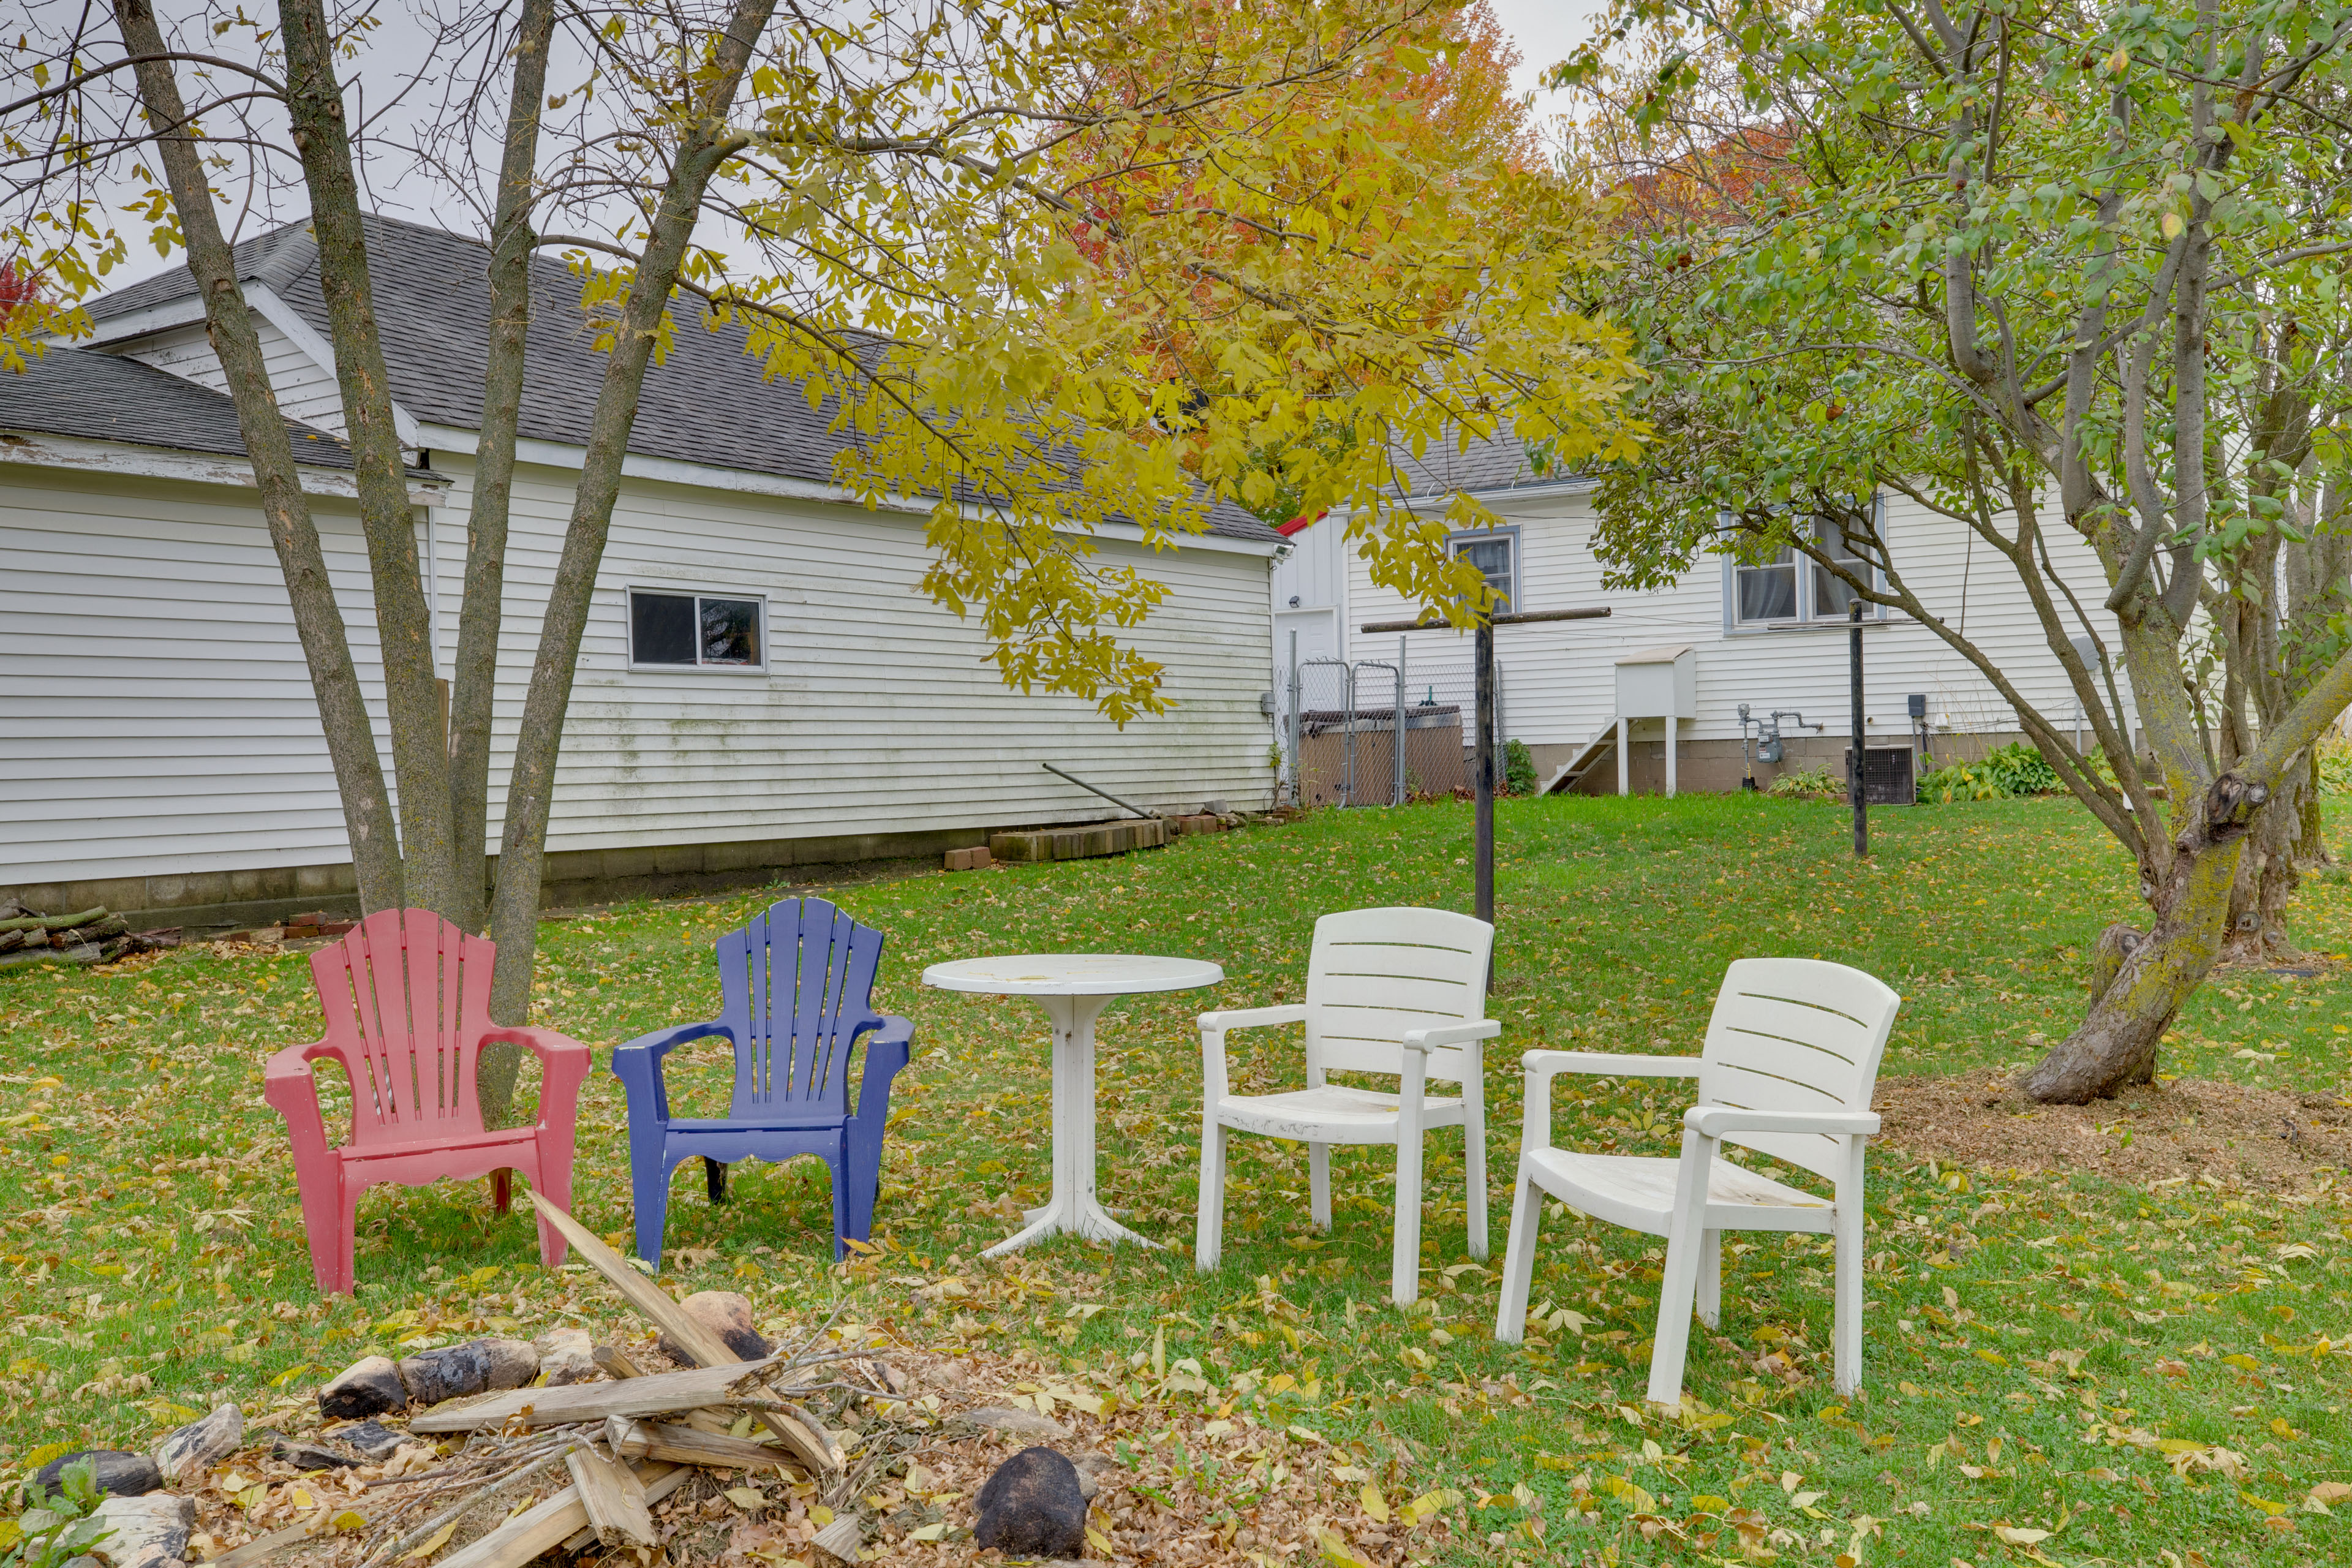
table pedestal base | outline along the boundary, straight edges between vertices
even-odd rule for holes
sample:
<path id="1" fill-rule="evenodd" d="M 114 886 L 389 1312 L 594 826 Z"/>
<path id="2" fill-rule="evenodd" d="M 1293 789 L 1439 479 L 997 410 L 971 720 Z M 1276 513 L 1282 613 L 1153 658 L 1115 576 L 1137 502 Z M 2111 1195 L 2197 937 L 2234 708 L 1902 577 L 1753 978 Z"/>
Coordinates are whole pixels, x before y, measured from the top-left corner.
<path id="1" fill-rule="evenodd" d="M 1114 997 L 1104 995 L 1047 995 L 1038 996 L 1053 1026 L 1053 1182 L 1051 1197 L 1043 1207 L 1027 1211 L 1028 1226 L 1015 1235 L 984 1250 L 982 1257 L 998 1258 L 1055 1235 L 1070 1233 L 1105 1243 L 1130 1242 L 1149 1248 L 1159 1245 L 1119 1224 L 1097 1200 L 1095 1018 Z"/>

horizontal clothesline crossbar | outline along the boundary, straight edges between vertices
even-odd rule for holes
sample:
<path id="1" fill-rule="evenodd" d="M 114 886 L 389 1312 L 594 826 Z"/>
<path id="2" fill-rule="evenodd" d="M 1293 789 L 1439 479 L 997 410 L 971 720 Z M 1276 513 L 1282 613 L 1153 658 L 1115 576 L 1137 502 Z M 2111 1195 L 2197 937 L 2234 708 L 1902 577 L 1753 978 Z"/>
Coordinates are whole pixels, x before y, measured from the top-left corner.
<path id="1" fill-rule="evenodd" d="M 1525 613 L 1508 613 L 1492 616 L 1491 624 L 1497 626 L 1607 618 L 1612 614 L 1609 606 Z M 1402 632 L 1448 627 L 1451 623 L 1441 617 L 1368 623 L 1360 628 L 1364 634 Z"/>

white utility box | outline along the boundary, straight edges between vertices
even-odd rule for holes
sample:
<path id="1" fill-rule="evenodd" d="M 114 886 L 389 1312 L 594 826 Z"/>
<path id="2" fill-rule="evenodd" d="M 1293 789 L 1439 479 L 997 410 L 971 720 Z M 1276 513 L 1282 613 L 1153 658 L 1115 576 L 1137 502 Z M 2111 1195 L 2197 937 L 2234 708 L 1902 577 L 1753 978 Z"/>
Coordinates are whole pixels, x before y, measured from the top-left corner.
<path id="1" fill-rule="evenodd" d="M 1671 798 L 1677 791 L 1678 721 L 1696 718 L 1696 650 L 1689 644 L 1655 647 L 1620 657 L 1615 665 L 1615 699 L 1620 795 L 1630 793 L 1631 724 L 1633 720 L 1661 719 L 1665 726 L 1665 794 Z"/>

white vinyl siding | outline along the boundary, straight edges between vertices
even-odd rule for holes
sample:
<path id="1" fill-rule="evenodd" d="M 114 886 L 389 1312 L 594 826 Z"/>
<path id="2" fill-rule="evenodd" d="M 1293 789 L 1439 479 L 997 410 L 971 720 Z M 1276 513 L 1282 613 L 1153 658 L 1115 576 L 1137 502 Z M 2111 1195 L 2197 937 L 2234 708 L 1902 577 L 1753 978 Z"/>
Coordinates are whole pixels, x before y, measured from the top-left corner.
<path id="1" fill-rule="evenodd" d="M 1497 628 L 1506 729 L 1530 744 L 1580 744 L 1613 718 L 1614 659 L 1629 650 L 1687 643 L 1697 647 L 1698 719 L 1682 731 L 1686 740 L 1738 740 L 1738 704 L 1795 710 L 1838 731 L 1847 719 L 1847 623 L 1834 620 L 1726 635 L 1731 579 L 1720 559 L 1706 557 L 1672 586 L 1647 594 L 1604 588 L 1591 542 L 1593 521 L 1589 494 L 1488 498 L 1488 505 L 1518 529 L 1520 591 L 1530 609 L 1609 606 L 1611 618 Z M 2074 712 L 2073 692 L 2011 567 L 1958 524 L 1889 495 L 1883 522 L 1895 565 L 1929 609 L 1985 647 L 2029 700 L 2063 722 Z M 1896 615 L 1865 626 L 1866 710 L 1873 734 L 1895 738 L 1907 732 L 1906 695 L 1926 694 L 1931 723 L 1966 732 L 2014 731 L 2015 716 L 1988 681 L 1927 628 Z M 1354 626 L 1410 615 L 1402 597 L 1373 586 L 1361 562 L 1350 561 L 1349 658 L 1392 658 L 1396 635 L 1362 635 Z M 2120 646 L 2112 618 L 2101 607 L 2105 577 L 2095 554 L 2071 532 L 2051 530 L 2050 553 L 2113 651 Z M 1417 671 L 1468 670 L 1470 638 L 1446 629 L 1412 633 L 1410 660 Z"/>
<path id="2" fill-rule="evenodd" d="M 253 318 L 264 360 L 283 414 L 289 418 L 339 437 L 345 434 L 340 390 L 331 364 L 322 365 L 272 322 L 257 313 Z M 139 341 L 120 351 L 129 357 L 226 395 L 226 382 L 202 323 L 170 330 Z"/>
<path id="3" fill-rule="evenodd" d="M 0 466 L 0 883 L 313 864 L 348 859 L 342 816 L 279 568 L 250 491 Z M 310 500 L 370 704 L 380 713 L 382 696 L 362 540 L 352 505 Z"/>
<path id="4" fill-rule="evenodd" d="M 1103 544 L 1101 560 L 1139 567 L 1171 585 L 1171 598 L 1132 641 L 1162 665 L 1173 711 L 1116 727 L 1079 699 L 1006 691 L 976 631 L 922 595 L 922 520 L 836 505 L 630 479 L 616 507 L 565 732 L 549 848 L 562 851 L 1098 820 L 1109 808 L 1042 770 L 1047 760 L 1106 788 L 1162 808 L 1266 799 L 1269 726 L 1257 709 L 1271 660 L 1265 557 L 1250 552 Z M 278 567 L 250 490 L 96 478 L 0 463 L 0 884 L 331 863 L 348 858 L 342 818 Z M 769 668 L 712 681 L 706 671 L 628 668 L 626 587 L 673 582 L 766 600 Z M 516 476 L 492 781 L 505 778 L 571 495 L 570 472 L 525 465 Z M 370 705 L 382 715 L 380 674 L 357 520 L 347 504 L 313 500 Z M 454 656 L 471 458 L 436 451 L 434 465 L 457 479 L 436 520 L 440 668 Z"/>
<path id="5" fill-rule="evenodd" d="M 1043 772 L 1048 761 L 1113 792 L 1160 808 L 1265 799 L 1270 725 L 1257 709 L 1271 661 L 1265 556 L 1209 549 L 1150 553 L 1139 545 L 1104 542 L 1105 563 L 1135 565 L 1170 585 L 1171 595 L 1131 642 L 1161 665 L 1172 711 L 1117 728 L 1081 699 L 1007 691 L 973 626 L 933 605 L 919 588 L 929 558 L 919 518 L 633 480 L 624 488 L 578 671 L 549 847 L 558 849 L 805 837 L 1101 818 L 1105 804 Z M 656 578 L 766 599 L 769 644 L 765 679 L 712 681 L 704 670 L 629 668 L 625 586 Z M 569 475 L 526 468 L 516 487 L 497 773 L 502 777 L 539 626 L 531 607 L 545 592 L 570 503 Z M 462 510 L 467 459 L 436 458 L 461 475 L 451 510 Z"/>

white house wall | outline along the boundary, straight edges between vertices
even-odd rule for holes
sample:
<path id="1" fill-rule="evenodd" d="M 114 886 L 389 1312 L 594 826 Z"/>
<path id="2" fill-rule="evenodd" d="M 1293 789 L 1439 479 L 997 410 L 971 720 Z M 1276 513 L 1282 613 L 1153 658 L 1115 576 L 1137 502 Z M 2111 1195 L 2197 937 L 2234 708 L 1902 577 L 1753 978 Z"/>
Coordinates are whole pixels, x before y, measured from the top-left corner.
<path id="1" fill-rule="evenodd" d="M 1738 741 L 1738 706 L 1744 701 L 1759 716 L 1776 708 L 1799 710 L 1839 737 L 1848 725 L 1848 630 L 1844 622 L 1726 634 L 1724 566 L 1711 556 L 1671 586 L 1650 594 L 1606 589 L 1591 542 L 1594 519 L 1589 493 L 1541 498 L 1489 498 L 1488 505 L 1520 531 L 1520 611 L 1608 606 L 1609 619 L 1497 628 L 1497 655 L 1507 732 L 1533 745 L 1580 745 L 1614 719 L 1614 661 L 1626 653 L 1685 643 L 1697 649 L 1697 719 L 1681 728 L 1686 741 Z M 2063 721 L 2074 711 L 2071 689 L 2009 563 L 1979 542 L 1971 551 L 1964 527 L 1891 496 L 1885 519 L 1895 563 L 1931 611 L 1959 626 L 1965 591 L 1967 631 L 2032 703 Z M 1897 616 L 1865 626 L 1865 713 L 1872 734 L 1893 740 L 1908 732 L 1907 695 L 1923 693 L 1937 728 L 1972 734 L 2015 731 L 2012 710 L 1987 681 L 1927 628 Z M 1397 635 L 1360 633 L 1360 626 L 1412 614 L 1399 595 L 1372 586 L 1364 562 L 1350 556 L 1347 607 L 1350 658 L 1393 658 Z M 2101 607 L 2105 583 L 2095 555 L 2071 533 L 2051 537 L 2052 560 L 2095 620 L 2111 650 L 2118 648 L 2113 619 Z M 1443 630 L 1410 634 L 1409 658 L 1416 678 L 1470 669 L 1469 638 Z"/>
<path id="2" fill-rule="evenodd" d="M 0 885 L 161 875 L 337 862 L 349 858 L 341 808 L 279 567 L 249 489 L 70 474 L 0 463 Z M 311 505 L 372 710 L 381 715 L 383 699 L 365 561 L 354 505 L 313 498 Z"/>
<path id="3" fill-rule="evenodd" d="M 1174 711 L 1117 729 L 1078 699 L 1008 693 L 984 661 L 982 636 L 919 593 L 926 552 L 919 520 L 842 506 L 631 481 L 616 509 L 566 731 L 549 847 L 557 851 L 963 828 L 1101 818 L 1111 807 L 1042 773 L 1046 761 L 1156 807 L 1262 804 L 1268 790 L 1266 559 L 1255 553 L 1105 544 L 1106 562 L 1139 565 L 1171 586 L 1171 599 L 1132 641 L 1164 665 Z M 337 863 L 349 858 L 340 808 L 278 568 L 250 491 L 154 480 L 100 479 L 0 464 L 0 885 Z M 627 669 L 624 590 L 632 584 L 754 593 L 769 600 L 771 668 L 762 673 Z M 569 474 L 526 466 L 517 476 L 493 777 L 504 777 L 570 498 Z M 382 720 L 382 689 L 357 517 L 347 504 L 313 500 L 370 705 Z M 435 519 L 443 672 L 455 647 L 469 458 L 442 452 L 435 460 L 458 481 Z"/>
<path id="4" fill-rule="evenodd" d="M 1152 553 L 1134 544 L 1104 543 L 1106 563 L 1136 565 L 1171 586 L 1171 596 L 1131 643 L 1163 665 L 1173 711 L 1116 727 L 1079 699 L 1006 691 L 973 626 L 934 605 L 919 589 L 929 558 L 919 518 L 847 507 L 631 480 L 623 487 L 576 678 L 550 836 L 551 850 L 805 837 L 1097 819 L 1116 808 L 1044 773 L 1044 761 L 1152 806 L 1262 803 L 1270 784 L 1268 721 L 1257 710 L 1269 661 L 1264 555 L 1206 549 Z M 734 592 L 767 599 L 770 661 L 767 671 L 629 669 L 625 616 L 629 586 Z M 505 774 L 552 573 L 571 501 L 569 473 L 529 465 L 519 470 L 512 513 L 494 776 Z M 443 543 L 443 656 L 454 650 L 462 542 Z M 435 462 L 456 478 L 443 540 L 461 542 L 471 459 L 441 452 Z"/>
<path id="5" fill-rule="evenodd" d="M 322 364 L 270 321 L 257 312 L 253 316 L 266 367 L 284 414 L 290 418 L 341 437 L 345 432 L 340 391 L 331 364 Z M 202 323 L 172 329 L 141 340 L 121 350 L 124 355 L 227 395 L 226 379 Z"/>

